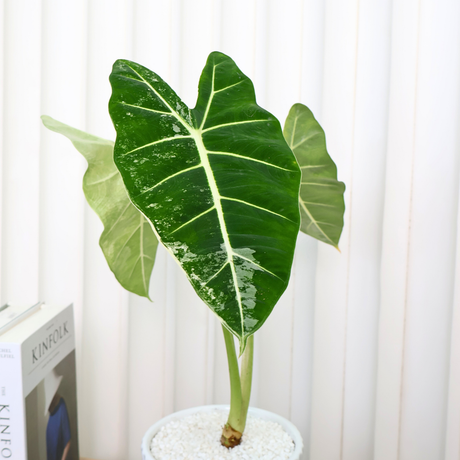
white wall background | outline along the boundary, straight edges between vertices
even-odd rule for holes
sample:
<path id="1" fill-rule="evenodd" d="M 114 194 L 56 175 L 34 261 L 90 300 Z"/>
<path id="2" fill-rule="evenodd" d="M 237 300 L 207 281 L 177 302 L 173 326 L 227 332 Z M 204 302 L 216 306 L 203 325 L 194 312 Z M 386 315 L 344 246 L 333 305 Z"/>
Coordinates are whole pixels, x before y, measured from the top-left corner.
<path id="1" fill-rule="evenodd" d="M 103 460 L 139 459 L 140 438 L 149 425 L 170 412 L 197 405 L 228 402 L 228 378 L 221 330 L 171 260 L 160 250 L 151 287 L 154 304 L 119 289 L 97 245 L 102 225 L 84 201 L 80 183 L 86 165 L 67 140 L 42 128 L 39 117 L 43 113 L 102 137 L 115 138 L 106 107 L 110 92 L 108 76 L 115 58 L 134 59 L 161 74 L 192 107 L 200 73 L 210 50 L 227 52 L 254 81 L 259 103 L 284 121 L 291 104 L 301 101 L 311 108 L 325 128 L 330 152 L 339 167 L 339 178 L 347 184 L 345 225 L 340 252 L 300 235 L 291 285 L 257 337 L 253 404 L 290 418 L 301 430 L 306 447 L 303 460 L 460 460 L 460 228 L 458 221 L 460 134 L 460 1 L 451 0 L 0 0 L 1 202 L 1 302 L 28 303 L 45 300 L 51 303 L 75 303 L 79 338 L 78 348 L 81 454 Z"/>

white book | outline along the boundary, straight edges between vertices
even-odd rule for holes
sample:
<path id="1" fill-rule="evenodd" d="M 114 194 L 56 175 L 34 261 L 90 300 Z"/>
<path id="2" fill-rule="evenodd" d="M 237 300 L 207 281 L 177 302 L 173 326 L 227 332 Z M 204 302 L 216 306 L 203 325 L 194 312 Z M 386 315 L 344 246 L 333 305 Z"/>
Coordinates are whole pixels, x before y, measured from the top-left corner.
<path id="1" fill-rule="evenodd" d="M 75 340 L 73 306 L 54 306 L 41 303 L 26 307 L 6 305 L 0 308 L 0 459 L 25 460 L 79 460 L 77 423 L 76 373 L 75 364 Z"/>

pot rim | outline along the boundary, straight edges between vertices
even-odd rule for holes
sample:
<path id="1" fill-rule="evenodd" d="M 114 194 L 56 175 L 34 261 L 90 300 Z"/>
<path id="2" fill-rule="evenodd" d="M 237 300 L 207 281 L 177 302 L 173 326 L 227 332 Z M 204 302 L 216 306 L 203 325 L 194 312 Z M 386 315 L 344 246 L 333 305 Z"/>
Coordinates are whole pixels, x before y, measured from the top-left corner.
<path id="1" fill-rule="evenodd" d="M 229 411 L 230 405 L 206 405 L 204 406 L 199 406 L 175 412 L 161 419 L 150 427 L 145 434 L 142 440 L 141 450 L 142 449 L 143 460 L 155 460 L 150 450 L 150 445 L 153 438 L 163 426 L 172 421 L 180 419 L 198 412 L 209 412 L 214 410 Z M 294 450 L 288 460 L 298 460 L 303 450 L 303 442 L 300 433 L 293 423 L 281 416 L 272 412 L 254 407 L 250 407 L 248 413 L 254 417 L 279 423 L 290 436 L 293 440 L 295 446 Z"/>

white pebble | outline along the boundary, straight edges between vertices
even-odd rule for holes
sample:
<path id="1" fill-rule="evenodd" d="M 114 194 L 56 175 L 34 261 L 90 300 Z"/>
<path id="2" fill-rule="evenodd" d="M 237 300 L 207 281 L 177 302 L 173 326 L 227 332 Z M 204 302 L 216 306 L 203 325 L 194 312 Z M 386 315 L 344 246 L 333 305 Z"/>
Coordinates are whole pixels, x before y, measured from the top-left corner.
<path id="1" fill-rule="evenodd" d="M 227 420 L 228 412 L 216 410 L 209 412 L 200 412 L 169 423 L 161 428 L 151 441 L 151 453 L 156 460 L 288 460 L 294 449 L 294 443 L 292 439 L 278 423 L 260 419 L 249 415 L 241 444 L 231 449 L 222 446 L 220 442 L 223 427 Z"/>

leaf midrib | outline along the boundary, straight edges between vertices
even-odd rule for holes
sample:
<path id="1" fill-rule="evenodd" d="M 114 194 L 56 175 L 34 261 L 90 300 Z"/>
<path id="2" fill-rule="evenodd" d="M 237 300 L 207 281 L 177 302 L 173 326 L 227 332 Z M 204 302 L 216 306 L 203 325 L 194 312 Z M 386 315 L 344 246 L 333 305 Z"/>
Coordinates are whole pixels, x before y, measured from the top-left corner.
<path id="1" fill-rule="evenodd" d="M 238 306 L 240 311 L 241 325 L 241 336 L 244 337 L 244 316 L 240 291 L 233 258 L 234 254 L 233 249 L 230 242 L 222 207 L 221 198 L 209 160 L 206 147 L 204 145 L 202 137 L 203 128 L 205 124 L 214 95 L 214 89 L 215 71 L 216 65 L 213 66 L 211 85 L 211 91 L 203 119 L 199 128 L 191 133 L 196 143 L 201 162 L 203 166 L 214 201 L 214 205 L 216 210 L 224 244 L 227 254 L 227 259 L 226 263 L 229 263 L 231 270 L 233 282 L 235 289 Z"/>
<path id="2" fill-rule="evenodd" d="M 208 182 L 214 202 L 215 210 L 216 208 L 220 228 L 224 242 L 225 249 L 227 253 L 227 259 L 226 263 L 229 262 L 230 266 L 238 304 L 240 310 L 241 324 L 242 331 L 241 335 L 244 336 L 244 324 L 243 319 L 244 317 L 240 292 L 233 258 L 234 254 L 229 238 L 222 207 L 220 194 L 214 176 L 201 135 L 201 128 L 194 137 L 200 157 Z"/>

